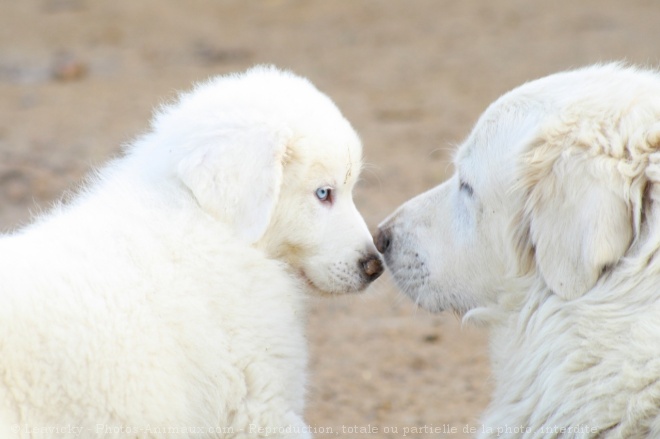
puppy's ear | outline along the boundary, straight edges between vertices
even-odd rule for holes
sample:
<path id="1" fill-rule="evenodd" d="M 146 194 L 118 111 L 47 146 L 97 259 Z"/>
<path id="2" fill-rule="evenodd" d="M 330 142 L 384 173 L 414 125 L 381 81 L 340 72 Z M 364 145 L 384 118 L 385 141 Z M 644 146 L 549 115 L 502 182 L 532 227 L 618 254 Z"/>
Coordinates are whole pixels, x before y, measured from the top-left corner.
<path id="1" fill-rule="evenodd" d="M 188 148 L 177 166 L 176 172 L 181 181 L 188 187 L 202 209 L 231 227 L 239 237 L 250 243 L 258 241 L 266 231 L 279 196 L 282 179 L 284 157 L 291 137 L 289 132 L 266 126 L 249 126 L 224 130 L 209 138 L 199 140 Z"/>
<path id="2" fill-rule="evenodd" d="M 525 215 L 529 230 L 529 238 L 534 249 L 537 268 L 551 290 L 566 300 L 577 298 L 587 292 L 596 282 L 604 270 L 618 261 L 630 246 L 633 235 L 631 212 L 623 197 L 623 185 L 613 159 L 594 157 L 587 158 L 581 153 L 569 156 L 564 153 L 549 160 L 539 157 L 538 150 L 526 168 L 531 172 L 527 177 L 528 194 L 525 209 Z"/>

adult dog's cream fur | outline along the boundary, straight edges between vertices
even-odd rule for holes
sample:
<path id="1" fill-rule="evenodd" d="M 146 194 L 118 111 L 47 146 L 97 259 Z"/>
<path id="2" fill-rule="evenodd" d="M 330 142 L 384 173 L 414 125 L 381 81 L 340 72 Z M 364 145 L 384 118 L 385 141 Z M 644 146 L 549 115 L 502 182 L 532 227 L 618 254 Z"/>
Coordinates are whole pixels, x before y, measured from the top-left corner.
<path id="1" fill-rule="evenodd" d="M 140 437 L 309 437 L 302 415 L 305 389 L 306 349 L 304 334 L 305 295 L 308 290 L 331 294 L 360 291 L 383 270 L 366 225 L 353 204 L 351 193 L 361 168 L 361 145 L 357 135 L 332 102 L 304 79 L 264 66 L 242 74 L 215 78 L 162 109 L 152 122 L 152 129 L 127 148 L 126 154 L 101 170 L 78 196 L 41 217 L 34 223 L 0 240 L 0 437 Z"/>
<path id="2" fill-rule="evenodd" d="M 483 417 L 479 437 L 660 438 L 660 257 L 660 93 L 660 73 L 612 64 L 559 73 L 524 85 L 502 96 L 488 108 L 456 155 L 456 173 L 446 182 L 406 203 L 381 225 L 377 243 L 398 285 L 423 307 L 436 311 L 449 309 L 490 327 L 492 367 L 496 388 L 490 405 Z"/>

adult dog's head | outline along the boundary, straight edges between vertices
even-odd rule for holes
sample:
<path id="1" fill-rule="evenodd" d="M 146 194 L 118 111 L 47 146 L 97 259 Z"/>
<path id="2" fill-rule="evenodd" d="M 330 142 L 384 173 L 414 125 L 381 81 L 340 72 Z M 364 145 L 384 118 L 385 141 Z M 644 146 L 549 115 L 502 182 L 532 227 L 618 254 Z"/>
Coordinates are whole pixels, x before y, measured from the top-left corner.
<path id="1" fill-rule="evenodd" d="M 168 173 L 192 197 L 199 208 L 215 220 L 225 223 L 236 237 L 266 252 L 268 256 L 283 261 L 314 290 L 325 293 L 341 293 L 361 290 L 381 274 L 383 269 L 366 224 L 354 205 L 352 191 L 361 170 L 362 148 L 357 134 L 330 99 L 319 91 L 307 80 L 271 67 L 256 67 L 243 74 L 218 77 L 198 86 L 193 92 L 181 95 L 177 103 L 164 107 L 153 123 L 154 142 L 144 142 L 132 152 L 143 155 L 155 173 Z M 158 145 L 158 152 L 143 146 Z"/>
<path id="2" fill-rule="evenodd" d="M 450 309 L 462 314 L 476 308 L 485 308 L 520 301 L 511 295 L 526 289 L 518 287 L 523 279 L 543 283 L 547 289 L 565 301 L 584 296 L 600 281 L 620 269 L 624 259 L 640 261 L 656 250 L 657 216 L 655 202 L 660 194 L 660 186 L 655 184 L 660 176 L 660 74 L 612 64 L 557 74 L 524 85 L 504 95 L 488 108 L 457 152 L 454 175 L 443 184 L 407 202 L 380 225 L 376 241 L 398 286 L 426 309 L 437 310 Z"/>

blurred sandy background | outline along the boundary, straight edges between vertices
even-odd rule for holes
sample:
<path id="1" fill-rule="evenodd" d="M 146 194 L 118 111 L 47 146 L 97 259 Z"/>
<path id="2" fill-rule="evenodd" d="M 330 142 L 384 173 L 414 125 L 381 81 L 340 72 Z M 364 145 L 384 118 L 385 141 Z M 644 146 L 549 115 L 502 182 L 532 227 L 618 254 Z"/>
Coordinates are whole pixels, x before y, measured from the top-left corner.
<path id="1" fill-rule="evenodd" d="M 147 128 L 152 108 L 208 76 L 244 69 L 256 63 L 272 63 L 304 75 L 332 97 L 361 134 L 368 164 L 355 199 L 371 228 L 404 200 L 442 181 L 451 170 L 451 153 L 489 102 L 519 83 L 557 71 L 599 61 L 624 60 L 656 67 L 660 54 L 660 4 L 655 0 L 557 0 L 550 2 L 511 0 L 351 0 L 335 1 L 149 0 L 0 0 L 0 231 L 13 229 L 66 190 L 72 190 L 88 170 L 120 152 L 120 145 Z M 478 415 L 488 402 L 490 387 L 485 334 L 476 328 L 463 328 L 453 315 L 428 315 L 397 294 L 386 275 L 363 296 L 313 301 L 309 326 L 312 377 L 307 417 L 311 426 L 347 437 L 396 438 L 406 436 L 422 438 L 463 438 L 466 425 L 478 428 Z M 426 428 L 427 433 L 411 434 L 414 428 Z M 428 433 L 430 426 L 444 432 Z"/>

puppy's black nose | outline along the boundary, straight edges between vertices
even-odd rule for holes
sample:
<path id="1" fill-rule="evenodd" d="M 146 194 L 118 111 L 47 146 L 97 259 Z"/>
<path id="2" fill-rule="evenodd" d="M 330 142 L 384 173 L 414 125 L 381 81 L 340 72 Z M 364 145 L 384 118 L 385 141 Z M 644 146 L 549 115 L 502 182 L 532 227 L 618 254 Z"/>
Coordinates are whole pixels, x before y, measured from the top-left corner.
<path id="1" fill-rule="evenodd" d="M 364 258 L 360 260 L 360 264 L 363 274 L 370 283 L 376 279 L 383 273 L 384 269 L 380 256 L 376 254 L 370 254 Z"/>
<path id="2" fill-rule="evenodd" d="M 389 229 L 378 229 L 377 234 L 373 237 L 374 243 L 378 251 L 383 254 L 387 251 L 391 243 L 391 233 Z"/>

